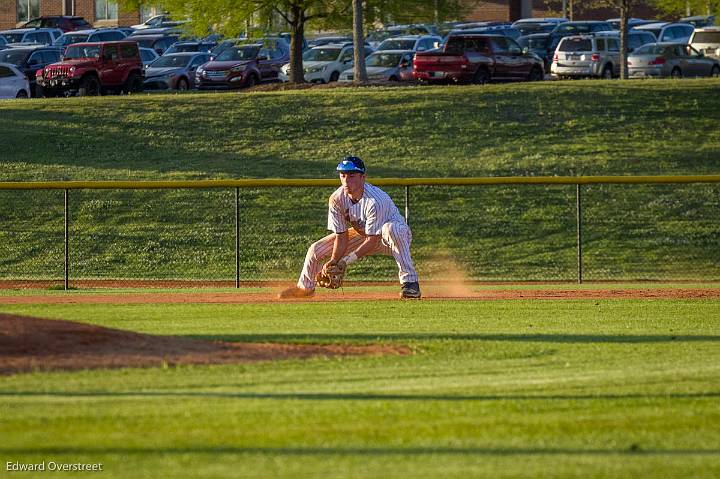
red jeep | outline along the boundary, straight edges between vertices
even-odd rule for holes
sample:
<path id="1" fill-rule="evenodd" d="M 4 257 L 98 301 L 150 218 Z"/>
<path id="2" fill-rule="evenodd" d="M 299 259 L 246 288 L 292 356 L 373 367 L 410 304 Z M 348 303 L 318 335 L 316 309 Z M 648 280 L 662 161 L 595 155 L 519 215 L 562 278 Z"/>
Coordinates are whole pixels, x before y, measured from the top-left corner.
<path id="1" fill-rule="evenodd" d="M 80 43 L 68 46 L 60 62 L 49 65 L 38 71 L 36 76 L 38 96 L 54 97 L 75 94 L 82 96 L 99 95 L 109 91 L 130 93 L 142 91 L 144 70 L 137 43 L 129 41 L 116 41 L 112 42 Z"/>

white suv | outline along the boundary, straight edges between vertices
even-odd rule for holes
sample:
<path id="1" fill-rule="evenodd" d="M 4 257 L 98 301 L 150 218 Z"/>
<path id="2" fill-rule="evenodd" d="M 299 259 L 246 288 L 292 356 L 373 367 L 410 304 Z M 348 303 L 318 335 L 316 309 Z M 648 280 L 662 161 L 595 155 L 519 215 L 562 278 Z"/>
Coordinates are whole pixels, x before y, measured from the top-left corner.
<path id="1" fill-rule="evenodd" d="M 612 36 L 577 35 L 563 38 L 557 46 L 551 66 L 551 74 L 559 78 L 574 77 L 600 77 L 610 79 L 619 75 L 619 59 L 620 55 L 619 38 Z"/>
<path id="2" fill-rule="evenodd" d="M 306 81 L 325 83 L 334 82 L 338 80 L 341 72 L 349 68 L 353 62 L 353 43 L 347 43 L 345 44 L 330 44 L 311 48 L 303 53 L 303 61 L 304 77 Z M 280 80 L 284 81 L 288 81 L 290 75 L 289 70 L 291 65 L 288 63 L 281 68 Z M 369 47 L 365 45 L 365 56 L 370 55 L 374 51 Z"/>
<path id="3" fill-rule="evenodd" d="M 696 28 L 690 38 L 689 43 L 695 49 L 707 56 L 720 59 L 720 27 L 706 27 L 702 28 Z"/>
<path id="4" fill-rule="evenodd" d="M 418 52 L 426 51 L 436 49 L 442 41 L 441 37 L 433 35 L 408 35 L 389 38 L 380 43 L 376 51 L 387 50 L 410 50 Z"/>

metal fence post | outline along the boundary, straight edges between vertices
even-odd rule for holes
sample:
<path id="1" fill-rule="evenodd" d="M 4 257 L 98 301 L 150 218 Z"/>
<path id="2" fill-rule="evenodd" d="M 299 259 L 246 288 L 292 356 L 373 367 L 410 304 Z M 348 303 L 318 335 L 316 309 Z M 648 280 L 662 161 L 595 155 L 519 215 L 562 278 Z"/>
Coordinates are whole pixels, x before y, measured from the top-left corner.
<path id="1" fill-rule="evenodd" d="M 236 265 L 235 287 L 240 289 L 240 202 L 239 187 L 235 187 L 235 255 Z"/>
<path id="2" fill-rule="evenodd" d="M 579 285 L 583 282 L 583 272 L 582 249 L 582 211 L 581 190 L 581 186 L 578 182 L 576 185 L 576 227 L 577 239 L 576 237 L 577 245 L 577 281 Z"/>
<path id="3" fill-rule="evenodd" d="M 407 223 L 409 224 L 409 204 L 410 200 L 409 191 L 410 186 L 406 184 L 405 191 L 405 218 Z"/>
<path id="4" fill-rule="evenodd" d="M 64 248 L 65 252 L 64 263 L 64 290 L 68 291 L 69 287 L 69 190 L 64 188 Z"/>

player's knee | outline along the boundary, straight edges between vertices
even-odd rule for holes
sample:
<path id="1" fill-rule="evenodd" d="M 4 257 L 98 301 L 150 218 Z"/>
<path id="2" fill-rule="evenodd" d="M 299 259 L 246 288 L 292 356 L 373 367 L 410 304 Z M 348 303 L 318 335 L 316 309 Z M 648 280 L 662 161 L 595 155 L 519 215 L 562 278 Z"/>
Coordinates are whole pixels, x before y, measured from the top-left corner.
<path id="1" fill-rule="evenodd" d="M 407 227 L 403 225 L 396 223 L 388 222 L 383 225 L 382 232 L 383 237 L 391 239 L 401 238 L 406 233 Z"/>
<path id="2" fill-rule="evenodd" d="M 327 248 L 319 241 L 314 243 L 309 247 L 308 252 L 308 256 L 315 260 L 321 260 L 325 257 L 329 255 Z"/>

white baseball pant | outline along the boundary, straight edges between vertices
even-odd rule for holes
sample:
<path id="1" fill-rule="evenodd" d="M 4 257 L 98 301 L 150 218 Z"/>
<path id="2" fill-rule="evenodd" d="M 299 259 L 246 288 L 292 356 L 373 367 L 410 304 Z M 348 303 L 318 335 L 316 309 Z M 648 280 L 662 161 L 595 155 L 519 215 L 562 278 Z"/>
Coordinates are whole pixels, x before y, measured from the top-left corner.
<path id="1" fill-rule="evenodd" d="M 397 222 L 388 222 L 383 225 L 381 234 L 382 239 L 378 246 L 370 255 L 379 254 L 393 256 L 398 265 L 400 283 L 418 282 L 418 277 L 410 253 L 410 246 L 412 239 L 412 234 L 410 229 L 406 224 Z M 311 245 L 308 250 L 303 268 L 297 286 L 303 289 L 314 289 L 316 284 L 315 277 L 332 254 L 336 234 L 332 233 Z M 352 227 L 348 231 L 348 246 L 345 254 L 355 250 L 363 243 L 365 237 L 356 232 Z"/>

